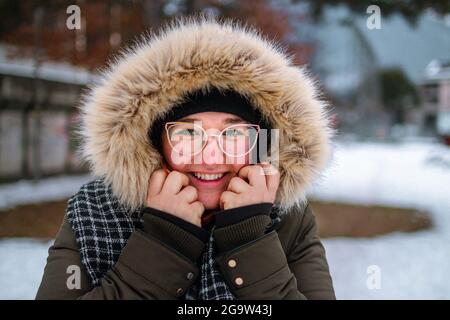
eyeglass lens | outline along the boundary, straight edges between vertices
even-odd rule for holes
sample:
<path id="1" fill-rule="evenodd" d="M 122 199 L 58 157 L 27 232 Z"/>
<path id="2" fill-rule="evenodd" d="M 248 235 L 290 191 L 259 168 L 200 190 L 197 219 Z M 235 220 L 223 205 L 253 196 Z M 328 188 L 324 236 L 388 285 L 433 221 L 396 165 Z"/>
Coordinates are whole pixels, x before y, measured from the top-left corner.
<path id="1" fill-rule="evenodd" d="M 170 144 L 175 151 L 181 155 L 193 155 L 198 153 L 204 148 L 208 141 L 208 136 L 202 128 L 192 123 L 176 123 L 168 127 L 168 135 Z M 226 154 L 236 157 L 242 156 L 250 152 L 256 143 L 258 131 L 256 126 L 248 124 L 237 125 L 233 125 L 223 130 L 218 138 L 219 145 L 222 151 Z"/>

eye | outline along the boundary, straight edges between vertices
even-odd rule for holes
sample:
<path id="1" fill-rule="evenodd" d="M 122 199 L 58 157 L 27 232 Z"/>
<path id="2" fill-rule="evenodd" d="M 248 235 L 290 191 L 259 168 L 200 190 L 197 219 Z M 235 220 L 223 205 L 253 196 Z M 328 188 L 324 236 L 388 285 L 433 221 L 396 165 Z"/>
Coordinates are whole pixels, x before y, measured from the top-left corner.
<path id="1" fill-rule="evenodd" d="M 175 135 L 179 135 L 192 136 L 198 135 L 200 133 L 196 130 L 194 129 L 190 129 L 184 128 L 186 129 L 180 129 L 174 132 Z"/>
<path id="2" fill-rule="evenodd" d="M 245 135 L 243 131 L 236 128 L 230 128 L 232 129 L 228 129 L 222 134 L 227 137 L 232 137 L 241 136 Z"/>

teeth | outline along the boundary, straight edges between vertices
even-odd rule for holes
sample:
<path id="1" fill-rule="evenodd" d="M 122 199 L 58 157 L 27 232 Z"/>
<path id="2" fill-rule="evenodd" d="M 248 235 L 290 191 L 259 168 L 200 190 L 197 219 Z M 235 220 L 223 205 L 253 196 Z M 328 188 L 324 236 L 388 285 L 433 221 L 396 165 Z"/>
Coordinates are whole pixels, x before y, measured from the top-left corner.
<path id="1" fill-rule="evenodd" d="M 199 179 L 204 180 L 215 180 L 220 179 L 224 175 L 223 173 L 213 174 L 194 173 L 193 173 L 193 175 Z"/>

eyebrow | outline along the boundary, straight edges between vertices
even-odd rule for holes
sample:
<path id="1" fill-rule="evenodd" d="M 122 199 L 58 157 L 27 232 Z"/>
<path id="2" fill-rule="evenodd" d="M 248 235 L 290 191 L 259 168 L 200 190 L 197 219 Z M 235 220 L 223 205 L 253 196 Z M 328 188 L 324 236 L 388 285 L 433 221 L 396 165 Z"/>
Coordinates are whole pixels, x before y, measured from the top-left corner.
<path id="1" fill-rule="evenodd" d="M 232 124 L 247 123 L 246 121 L 240 118 L 236 117 L 230 117 L 225 119 L 224 119 L 223 123 L 226 124 Z M 201 120 L 197 118 L 188 117 L 186 118 L 181 119 L 178 121 L 189 122 L 201 121 Z"/>

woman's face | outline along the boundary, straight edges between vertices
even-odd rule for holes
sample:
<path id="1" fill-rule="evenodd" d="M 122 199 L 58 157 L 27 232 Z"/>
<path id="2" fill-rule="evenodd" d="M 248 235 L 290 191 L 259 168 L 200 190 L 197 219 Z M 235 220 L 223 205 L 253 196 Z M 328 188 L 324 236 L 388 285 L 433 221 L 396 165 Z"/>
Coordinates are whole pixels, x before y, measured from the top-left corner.
<path id="1" fill-rule="evenodd" d="M 218 138 L 214 135 L 218 135 L 223 129 L 233 125 L 247 123 L 238 116 L 221 112 L 203 112 L 190 115 L 177 121 L 180 122 L 195 122 L 196 125 L 200 125 L 206 132 L 210 136 L 203 150 L 191 156 L 181 156 L 174 150 L 169 142 L 166 132 L 162 133 L 162 147 L 163 155 L 170 169 L 178 171 L 187 175 L 191 185 L 195 187 L 198 191 L 199 202 L 202 202 L 205 208 L 211 210 L 219 208 L 219 200 L 222 193 L 226 191 L 230 180 L 241 168 L 249 163 L 249 155 L 244 155 L 237 157 L 232 157 L 223 153 L 219 145 Z"/>

